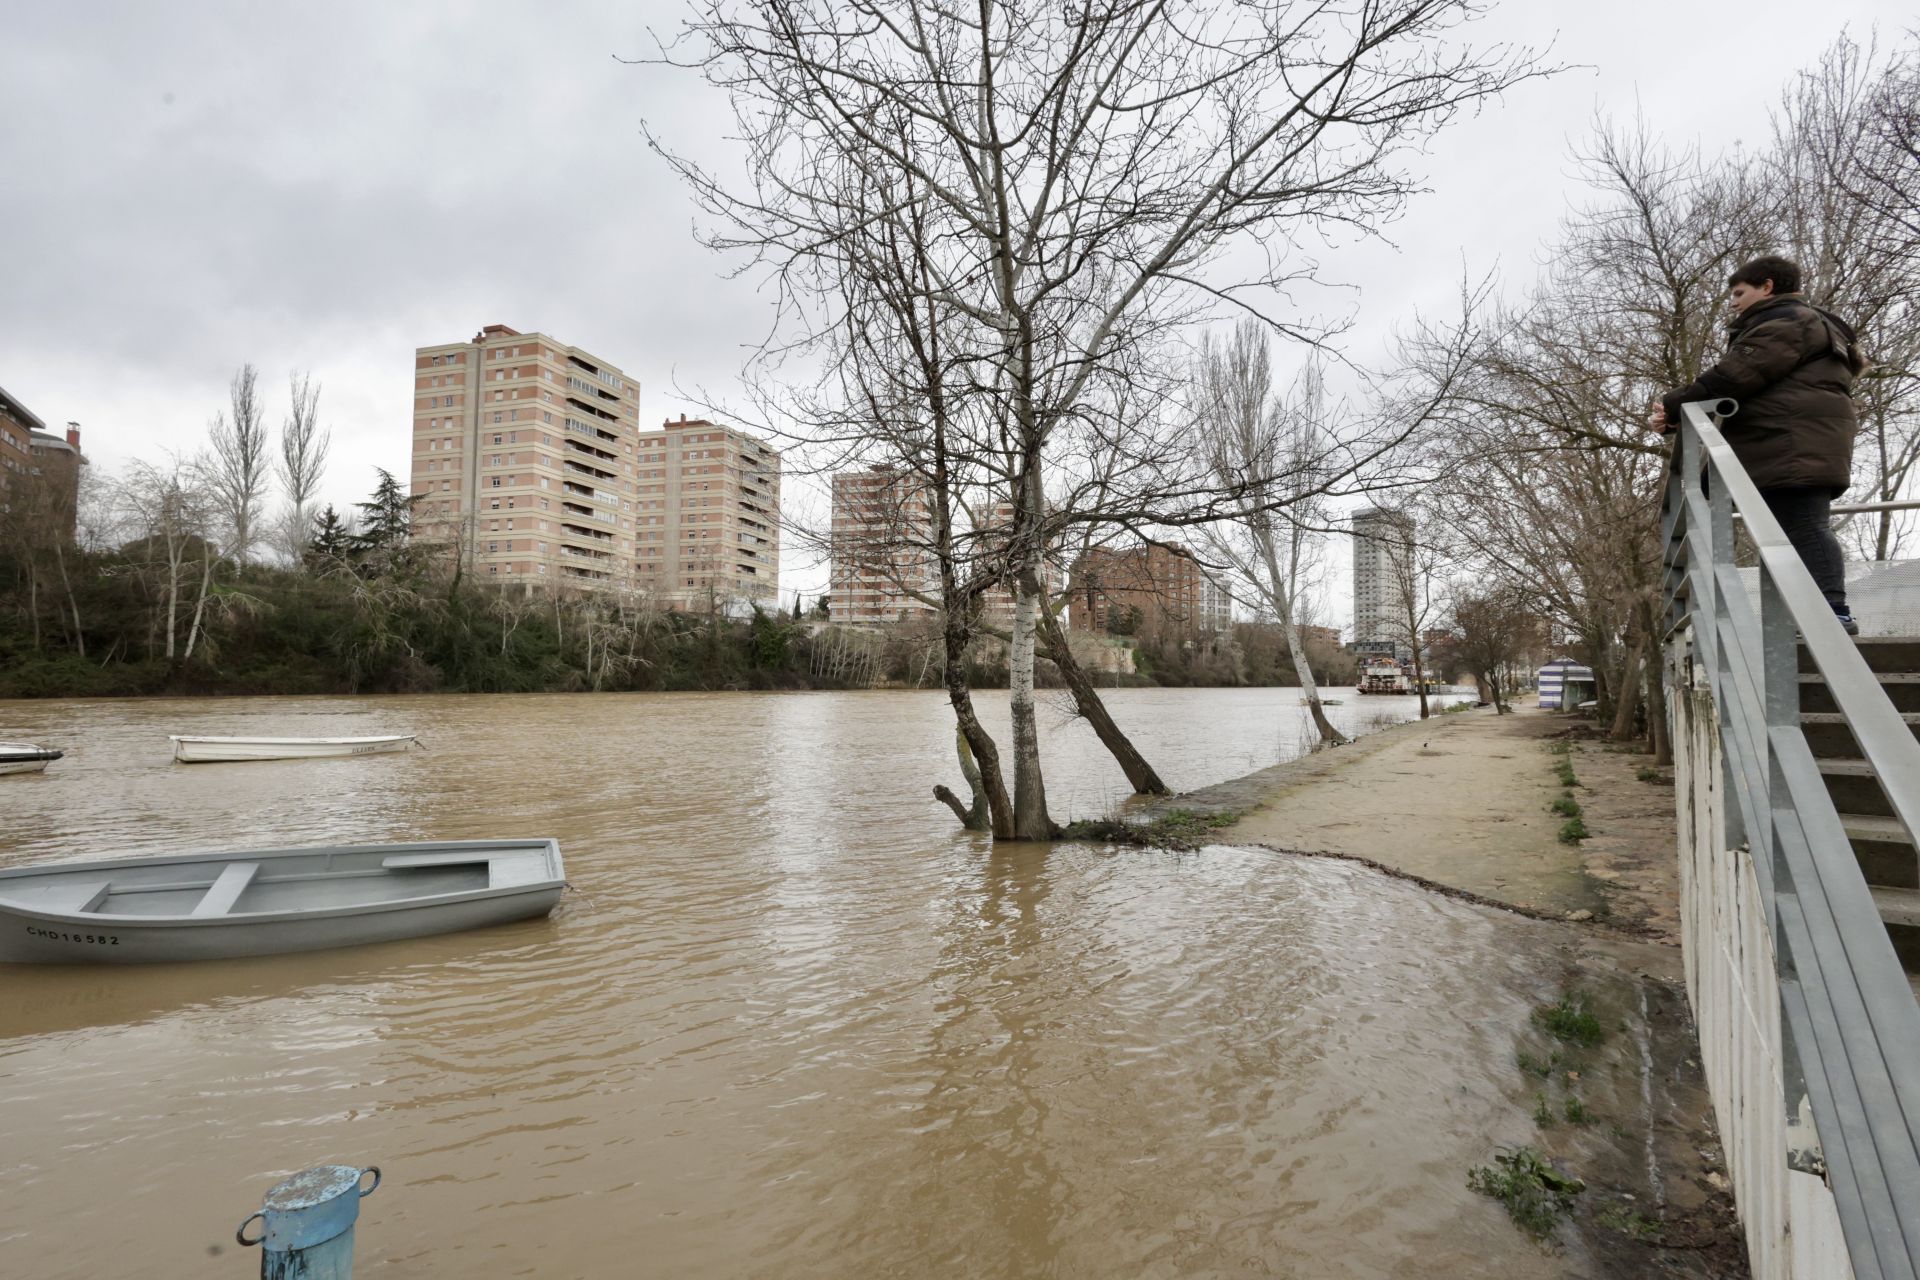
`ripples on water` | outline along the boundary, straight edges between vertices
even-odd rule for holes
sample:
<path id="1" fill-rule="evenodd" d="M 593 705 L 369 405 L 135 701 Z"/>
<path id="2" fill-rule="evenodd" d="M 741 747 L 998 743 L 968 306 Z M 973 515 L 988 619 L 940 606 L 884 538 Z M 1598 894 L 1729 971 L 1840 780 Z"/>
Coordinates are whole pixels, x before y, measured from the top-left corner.
<path id="1" fill-rule="evenodd" d="M 927 790 L 953 776 L 950 720 L 938 695 L 866 694 L 171 701 L 0 705 L 0 735 L 56 741 L 72 753 L 47 775 L 0 784 L 0 864 L 206 846 L 538 834 L 561 838 L 577 893 L 552 920 L 359 951 L 149 970 L 14 969 L 0 975 L 0 1274 L 83 1275 L 146 1259 L 156 1275 L 242 1274 L 252 1257 L 205 1261 L 278 1175 L 322 1160 L 382 1164 L 388 1181 L 364 1207 L 360 1271 L 367 1276 L 1069 1276 L 1541 1274 L 1542 1257 L 1461 1185 L 1465 1164 L 1526 1131 L 1510 1082 L 1511 1035 L 1551 978 L 1539 927 L 1464 907 L 1350 867 L 1224 847 L 1186 854 L 1067 847 L 999 850 L 954 829 Z M 1294 691 L 1120 691 L 1115 710 L 1176 787 L 1200 786 L 1297 752 L 1303 715 Z M 430 749 L 398 758 L 190 767 L 167 764 L 166 732 L 369 732 L 420 732 Z M 1049 715 L 1052 805 L 1062 818 L 1116 807 L 1126 788 L 1083 727 Z M 1356 699 L 1336 711 L 1354 722 L 1411 706 Z"/>

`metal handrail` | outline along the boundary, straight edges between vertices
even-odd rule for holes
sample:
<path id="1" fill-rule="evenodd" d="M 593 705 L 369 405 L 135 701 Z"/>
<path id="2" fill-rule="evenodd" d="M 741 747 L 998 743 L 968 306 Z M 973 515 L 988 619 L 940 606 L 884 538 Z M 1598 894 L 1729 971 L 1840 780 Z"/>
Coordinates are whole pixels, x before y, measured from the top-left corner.
<path id="1" fill-rule="evenodd" d="M 1710 415 L 1732 412 L 1731 401 L 1687 403 L 1669 481 L 1663 525 L 1673 634 L 1690 622 L 1693 657 L 1708 672 L 1736 811 L 1728 814 L 1731 841 L 1741 823 L 1771 930 L 1786 1036 L 1782 1061 L 1788 1084 L 1805 1088 L 1855 1275 L 1876 1280 L 1920 1280 L 1920 1011 L 1799 722 L 1799 644 L 1804 644 L 1903 828 L 1920 832 L 1920 746 L 1851 641 Z M 1759 560 L 1759 609 L 1755 610 L 1735 568 L 1733 521 L 1740 517 Z"/>

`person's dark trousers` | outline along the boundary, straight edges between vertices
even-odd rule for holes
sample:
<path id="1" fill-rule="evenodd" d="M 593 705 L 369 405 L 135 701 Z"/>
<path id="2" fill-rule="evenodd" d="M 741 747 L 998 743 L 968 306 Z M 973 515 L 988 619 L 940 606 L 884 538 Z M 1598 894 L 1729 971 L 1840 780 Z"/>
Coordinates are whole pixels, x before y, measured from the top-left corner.
<path id="1" fill-rule="evenodd" d="M 1836 614 L 1848 616 L 1845 585 L 1844 557 L 1838 540 L 1831 528 L 1832 491 L 1824 487 L 1761 488 L 1760 494 Z"/>

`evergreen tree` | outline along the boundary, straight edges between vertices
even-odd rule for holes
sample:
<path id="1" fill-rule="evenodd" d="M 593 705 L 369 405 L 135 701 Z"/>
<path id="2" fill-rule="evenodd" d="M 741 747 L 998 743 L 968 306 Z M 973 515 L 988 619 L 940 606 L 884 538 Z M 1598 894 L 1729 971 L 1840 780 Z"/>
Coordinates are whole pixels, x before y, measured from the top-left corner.
<path id="1" fill-rule="evenodd" d="M 405 493 L 395 477 L 383 468 L 376 468 L 379 480 L 369 502 L 355 504 L 362 513 L 360 533 L 354 537 L 355 548 L 367 557 L 375 571 L 404 569 L 408 542 L 410 538 L 413 507 L 418 498 Z"/>
<path id="2" fill-rule="evenodd" d="M 353 548 L 355 540 L 347 524 L 340 518 L 333 505 L 329 503 L 323 511 L 314 517 L 309 545 L 309 550 L 312 554 L 333 559 L 344 559 Z"/>
<path id="3" fill-rule="evenodd" d="M 792 620 L 796 622 L 800 621 L 802 617 L 802 611 L 800 598 L 797 594 L 792 611 Z"/>

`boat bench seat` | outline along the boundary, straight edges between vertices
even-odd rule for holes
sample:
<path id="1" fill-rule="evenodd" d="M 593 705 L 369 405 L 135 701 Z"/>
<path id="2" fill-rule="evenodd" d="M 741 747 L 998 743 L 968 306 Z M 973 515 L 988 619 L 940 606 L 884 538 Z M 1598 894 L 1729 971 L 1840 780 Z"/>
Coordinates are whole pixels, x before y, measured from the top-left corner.
<path id="1" fill-rule="evenodd" d="M 396 855 L 382 859 L 384 869 L 427 868 L 484 864 L 489 868 L 488 888 L 503 888 L 535 883 L 548 879 L 551 875 L 544 852 L 538 849 L 517 850 L 496 848 L 466 852 Z"/>
<path id="2" fill-rule="evenodd" d="M 258 862 L 234 862 L 226 865 L 191 913 L 194 917 L 208 917 L 228 914 L 240 896 L 252 882 L 261 867 Z"/>
<path id="3" fill-rule="evenodd" d="M 111 892 L 111 882 L 106 880 L 62 882 L 38 893 L 31 900 L 31 905 L 38 909 L 66 913 L 81 913 L 95 911 Z"/>
<path id="4" fill-rule="evenodd" d="M 385 869 L 429 868 L 487 863 L 496 855 L 490 850 L 421 854 L 392 855 L 383 859 L 381 865 Z"/>

